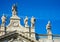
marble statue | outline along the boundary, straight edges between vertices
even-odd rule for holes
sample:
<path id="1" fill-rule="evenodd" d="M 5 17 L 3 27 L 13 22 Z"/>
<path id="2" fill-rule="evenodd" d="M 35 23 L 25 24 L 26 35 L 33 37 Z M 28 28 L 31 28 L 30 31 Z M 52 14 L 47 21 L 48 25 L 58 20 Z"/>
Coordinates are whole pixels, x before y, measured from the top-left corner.
<path id="1" fill-rule="evenodd" d="M 5 23 L 6 19 L 6 16 L 5 18 L 4 13 L 2 17 L 1 20 L 2 18 L 2 23 Z"/>
<path id="2" fill-rule="evenodd" d="M 29 27 L 28 24 L 28 17 L 26 15 L 26 18 L 24 20 L 25 27 Z"/>
<path id="3" fill-rule="evenodd" d="M 46 26 L 48 37 L 48 39 L 52 39 L 52 35 L 51 28 L 51 24 L 49 20 L 48 23 Z"/>
<path id="4" fill-rule="evenodd" d="M 3 13 L 3 16 L 1 18 L 2 22 L 1 26 L 0 31 L 4 31 L 0 33 L 0 36 L 5 34 L 6 32 L 5 21 L 6 23 L 6 17 Z"/>
<path id="5" fill-rule="evenodd" d="M 32 15 L 31 22 L 31 27 L 34 27 L 35 21 L 35 19 Z"/>
<path id="6" fill-rule="evenodd" d="M 12 14 L 13 16 L 17 14 L 17 8 L 15 3 L 12 7 Z"/>
<path id="7" fill-rule="evenodd" d="M 46 29 L 51 29 L 51 24 L 49 20 L 47 26 L 46 24 Z"/>

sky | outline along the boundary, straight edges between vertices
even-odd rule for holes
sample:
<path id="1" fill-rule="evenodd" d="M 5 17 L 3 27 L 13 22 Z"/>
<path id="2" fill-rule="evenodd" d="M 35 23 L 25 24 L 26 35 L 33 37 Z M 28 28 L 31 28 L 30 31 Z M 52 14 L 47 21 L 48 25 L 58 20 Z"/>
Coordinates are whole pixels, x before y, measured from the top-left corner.
<path id="1" fill-rule="evenodd" d="M 52 25 L 51 29 L 53 34 L 60 34 L 60 0 L 0 0 L 0 26 L 1 24 L 1 18 L 4 13 L 7 17 L 6 25 L 10 24 L 9 23 L 9 20 L 12 15 L 12 9 L 11 9 L 13 4 L 17 4 L 18 10 L 18 15 L 21 19 L 22 22 L 26 15 L 27 17 L 28 15 L 29 21 L 30 22 L 30 19 L 33 15 L 36 19 L 35 28 L 36 33 L 41 34 L 47 34 L 46 27 L 46 25 L 50 19 L 51 23 L 51 27 Z M 21 22 L 22 25 L 25 23 Z M 30 25 L 30 23 L 28 24 Z"/>

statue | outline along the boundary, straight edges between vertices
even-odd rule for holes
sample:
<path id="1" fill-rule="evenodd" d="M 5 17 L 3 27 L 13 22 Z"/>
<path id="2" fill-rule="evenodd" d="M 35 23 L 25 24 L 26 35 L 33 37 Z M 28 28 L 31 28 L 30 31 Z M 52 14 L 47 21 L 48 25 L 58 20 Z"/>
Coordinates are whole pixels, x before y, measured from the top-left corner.
<path id="1" fill-rule="evenodd" d="M 51 29 L 51 25 L 49 20 L 47 26 L 46 24 L 46 29 Z"/>
<path id="2" fill-rule="evenodd" d="M 24 20 L 25 27 L 29 27 L 28 24 L 28 17 L 26 15 L 26 18 Z"/>
<path id="3" fill-rule="evenodd" d="M 6 20 L 6 15 L 5 17 L 3 13 L 2 19 L 1 17 L 2 20 L 1 29 L 3 32 L 4 30 L 3 35 L 6 34 L 6 28 L 5 24 Z"/>
<path id="4" fill-rule="evenodd" d="M 15 11 L 13 10 L 17 11 L 17 8 L 15 3 L 12 7 L 12 11 Z"/>
<path id="5" fill-rule="evenodd" d="M 48 21 L 48 24 L 46 26 L 48 37 L 48 39 L 52 39 L 52 37 L 51 26 L 50 21 Z"/>
<path id="6" fill-rule="evenodd" d="M 5 23 L 6 19 L 6 16 L 5 18 L 4 13 L 2 17 L 1 20 L 2 18 L 2 23 Z"/>
<path id="7" fill-rule="evenodd" d="M 32 15 L 31 22 L 31 27 L 34 27 L 35 21 L 35 19 Z"/>
<path id="8" fill-rule="evenodd" d="M 12 7 L 12 14 L 14 17 L 17 13 L 17 8 L 15 3 Z"/>

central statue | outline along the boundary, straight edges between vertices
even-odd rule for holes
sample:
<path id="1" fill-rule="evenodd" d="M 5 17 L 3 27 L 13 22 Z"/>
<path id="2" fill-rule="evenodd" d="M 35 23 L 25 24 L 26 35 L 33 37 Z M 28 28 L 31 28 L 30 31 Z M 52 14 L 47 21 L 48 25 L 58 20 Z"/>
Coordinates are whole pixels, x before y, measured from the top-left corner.
<path id="1" fill-rule="evenodd" d="M 12 7 L 12 14 L 13 16 L 17 14 L 17 7 L 15 3 Z"/>

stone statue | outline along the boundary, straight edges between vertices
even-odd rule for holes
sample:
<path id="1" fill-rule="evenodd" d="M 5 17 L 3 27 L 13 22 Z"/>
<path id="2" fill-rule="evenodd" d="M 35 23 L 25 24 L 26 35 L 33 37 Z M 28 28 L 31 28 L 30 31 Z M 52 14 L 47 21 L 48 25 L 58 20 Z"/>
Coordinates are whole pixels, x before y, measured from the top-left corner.
<path id="1" fill-rule="evenodd" d="M 46 29 L 51 29 L 51 24 L 49 20 L 47 26 L 46 24 Z"/>
<path id="2" fill-rule="evenodd" d="M 14 10 L 17 11 L 17 9 L 16 4 L 13 4 L 12 9 L 13 12 Z"/>
<path id="3" fill-rule="evenodd" d="M 5 31 L 1 34 L 3 35 L 6 34 L 6 29 L 5 24 L 6 20 L 6 16 L 4 16 L 4 13 L 2 17 L 1 16 L 2 22 L 1 27 L 1 31 Z"/>
<path id="4" fill-rule="evenodd" d="M 51 28 L 51 24 L 49 20 L 48 23 L 46 26 L 48 37 L 48 39 L 52 39 L 52 35 Z"/>
<path id="5" fill-rule="evenodd" d="M 35 21 L 36 20 L 32 15 L 31 22 L 31 27 L 34 27 Z"/>
<path id="6" fill-rule="evenodd" d="M 25 27 L 29 27 L 28 24 L 28 17 L 26 15 L 26 18 L 24 20 Z"/>
<path id="7" fill-rule="evenodd" d="M 4 13 L 2 17 L 1 20 L 2 18 L 2 23 L 5 23 L 6 19 L 6 16 L 5 18 Z"/>
<path id="8" fill-rule="evenodd" d="M 12 7 L 12 14 L 13 16 L 17 14 L 17 7 L 15 3 Z"/>

